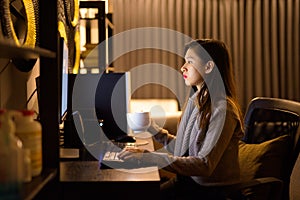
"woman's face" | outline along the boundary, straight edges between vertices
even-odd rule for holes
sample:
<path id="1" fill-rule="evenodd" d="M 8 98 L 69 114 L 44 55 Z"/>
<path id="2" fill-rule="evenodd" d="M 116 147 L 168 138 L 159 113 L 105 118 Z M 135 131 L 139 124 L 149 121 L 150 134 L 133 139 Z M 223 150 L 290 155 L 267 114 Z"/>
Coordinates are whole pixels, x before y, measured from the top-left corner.
<path id="1" fill-rule="evenodd" d="M 185 56 L 185 63 L 181 68 L 181 69 L 185 83 L 188 86 L 195 86 L 199 89 L 203 81 L 203 76 L 202 78 L 201 74 L 204 74 L 204 65 L 202 61 L 199 57 L 194 51 L 193 49 L 188 49 Z"/>

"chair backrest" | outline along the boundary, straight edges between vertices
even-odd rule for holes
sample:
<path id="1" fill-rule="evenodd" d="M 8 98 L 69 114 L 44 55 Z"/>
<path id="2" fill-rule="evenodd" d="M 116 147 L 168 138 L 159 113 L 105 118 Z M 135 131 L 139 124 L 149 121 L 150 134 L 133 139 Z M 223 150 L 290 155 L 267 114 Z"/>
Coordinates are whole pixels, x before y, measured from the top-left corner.
<path id="1" fill-rule="evenodd" d="M 293 168 L 298 156 L 300 147 L 299 137 L 300 135 L 300 102 L 289 100 L 277 98 L 261 97 L 257 97 L 252 99 L 247 109 L 245 117 L 245 135 L 242 140 L 246 143 L 253 144 L 257 144 L 273 139 L 282 135 L 290 135 L 290 143 L 288 151 L 289 155 L 285 164 L 286 168 L 285 169 L 283 180 L 286 187 L 288 186 Z M 289 188 L 284 188 L 284 192 L 285 194 Z"/>

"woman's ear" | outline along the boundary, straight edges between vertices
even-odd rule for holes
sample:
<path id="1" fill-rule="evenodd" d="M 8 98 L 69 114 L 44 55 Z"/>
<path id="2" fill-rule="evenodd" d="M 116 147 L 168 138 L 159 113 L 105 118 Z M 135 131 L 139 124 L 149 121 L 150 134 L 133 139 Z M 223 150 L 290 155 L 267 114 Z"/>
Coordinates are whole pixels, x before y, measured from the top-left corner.
<path id="1" fill-rule="evenodd" d="M 205 74 L 209 74 L 213 69 L 215 65 L 213 61 L 209 61 L 206 63 L 205 70 Z"/>

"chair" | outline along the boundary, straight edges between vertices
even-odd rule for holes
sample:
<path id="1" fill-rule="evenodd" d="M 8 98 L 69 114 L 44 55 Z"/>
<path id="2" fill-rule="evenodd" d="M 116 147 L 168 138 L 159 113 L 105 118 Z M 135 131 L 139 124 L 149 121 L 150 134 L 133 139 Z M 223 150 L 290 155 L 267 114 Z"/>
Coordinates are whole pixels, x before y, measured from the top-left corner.
<path id="1" fill-rule="evenodd" d="M 299 154 L 300 143 L 299 141 L 300 129 L 299 125 L 300 119 L 300 102 L 277 98 L 257 97 L 252 99 L 246 111 L 245 118 L 245 135 L 240 144 L 240 150 L 239 155 L 240 159 L 242 182 L 233 186 L 229 186 L 225 189 L 226 193 L 227 199 L 272 199 L 289 200 L 289 190 L 290 178 L 294 166 Z M 251 173 L 251 176 L 245 175 Z"/>
<path id="2" fill-rule="evenodd" d="M 298 158 L 294 166 L 294 168 L 291 175 L 290 180 L 290 193 L 289 191 L 290 196 L 290 200 L 299 200 L 300 198 L 300 189 L 299 191 L 300 185 L 300 156 L 298 156 Z"/>

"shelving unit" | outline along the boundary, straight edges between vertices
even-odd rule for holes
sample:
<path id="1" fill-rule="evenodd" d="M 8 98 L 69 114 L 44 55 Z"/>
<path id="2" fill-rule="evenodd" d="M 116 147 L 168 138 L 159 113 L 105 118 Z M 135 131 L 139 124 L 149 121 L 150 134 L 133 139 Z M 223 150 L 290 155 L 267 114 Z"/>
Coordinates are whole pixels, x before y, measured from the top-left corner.
<path id="1" fill-rule="evenodd" d="M 57 53 L 41 48 L 37 47 L 33 48 L 21 46 L 18 46 L 14 44 L 4 41 L 0 41 L 0 57 L 3 58 L 18 58 L 29 59 L 33 59 L 37 58 L 41 56 L 51 58 L 55 58 L 56 54 Z"/>
<path id="2" fill-rule="evenodd" d="M 25 200 L 31 200 L 35 198 L 38 194 L 50 181 L 54 180 L 57 174 L 57 169 L 47 169 L 43 171 L 43 172 L 40 176 L 34 177 L 31 182 L 27 183 L 24 183 L 22 187 L 22 199 Z"/>
<path id="3" fill-rule="evenodd" d="M 11 59 L 15 58 L 28 59 L 36 59 L 40 57 L 40 56 L 48 58 L 56 58 L 56 53 L 39 47 L 31 48 L 22 46 L 18 46 L 14 44 L 6 42 L 7 41 L 0 41 L 0 58 L 4 58 Z M 21 196 L 22 194 L 22 199 L 27 200 L 33 199 L 48 183 L 56 177 L 57 173 L 57 169 L 55 168 L 45 168 L 47 169 L 43 169 L 42 174 L 38 176 L 33 178 L 32 181 L 23 184 L 22 187 Z"/>
<path id="4" fill-rule="evenodd" d="M 105 69 L 106 65 L 106 52 L 101 48 L 99 48 L 99 44 L 101 44 L 106 38 L 105 27 L 105 1 L 80 1 L 80 10 L 86 10 L 87 14 L 87 16 L 81 16 L 80 20 L 82 25 L 85 29 L 84 33 L 82 33 L 83 37 L 85 37 L 85 42 L 87 43 L 83 46 L 87 49 L 85 51 L 81 52 L 81 59 L 85 60 L 88 56 L 88 62 L 93 64 L 93 66 L 84 66 L 87 67 L 94 68 L 92 67 L 98 68 L 99 66 Z M 98 42 L 92 41 L 92 28 L 93 30 L 92 24 L 94 24 L 97 29 L 97 34 L 94 32 L 96 40 Z M 94 16 L 88 16 L 91 14 L 88 14 L 90 9 L 94 11 Z"/>
<path id="5" fill-rule="evenodd" d="M 43 129 L 42 132 L 43 168 L 46 172 L 54 170 L 54 173 L 51 180 L 49 180 L 38 194 L 38 199 L 60 199 L 59 184 L 59 176 L 60 172 L 59 165 L 59 116 L 58 110 L 59 106 L 59 95 L 60 91 L 59 76 L 60 71 L 57 56 L 49 58 L 41 56 L 40 59 L 40 96 L 39 107 L 40 121 Z M 39 1 L 39 46 L 45 48 L 58 54 L 59 43 L 58 42 L 58 1 Z"/>

